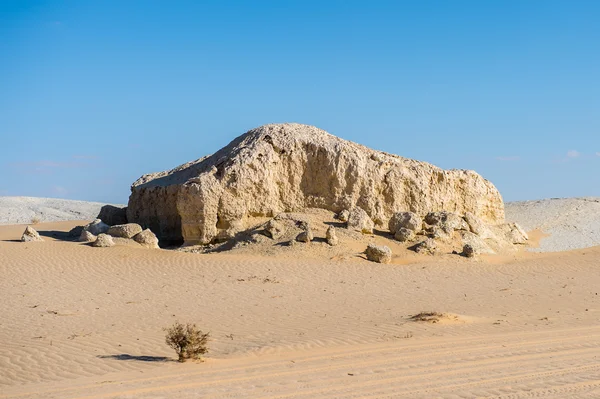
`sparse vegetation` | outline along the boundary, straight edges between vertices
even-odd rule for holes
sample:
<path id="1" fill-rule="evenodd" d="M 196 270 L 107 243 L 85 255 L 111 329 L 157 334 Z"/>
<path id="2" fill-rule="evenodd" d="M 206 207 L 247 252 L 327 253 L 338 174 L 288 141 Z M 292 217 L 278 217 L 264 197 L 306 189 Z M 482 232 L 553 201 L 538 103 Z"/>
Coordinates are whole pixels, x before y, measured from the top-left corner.
<path id="1" fill-rule="evenodd" d="M 209 339 L 210 333 L 204 333 L 197 328 L 195 324 L 182 324 L 176 321 L 171 327 L 165 328 L 166 334 L 165 340 L 168 345 L 175 350 L 178 356 L 178 361 L 183 362 L 189 359 L 200 359 L 202 355 L 208 352 L 207 344 Z"/>
<path id="2" fill-rule="evenodd" d="M 36 215 L 37 216 L 33 216 L 31 220 L 31 224 L 37 224 L 41 222 L 41 218 L 40 217 Z"/>

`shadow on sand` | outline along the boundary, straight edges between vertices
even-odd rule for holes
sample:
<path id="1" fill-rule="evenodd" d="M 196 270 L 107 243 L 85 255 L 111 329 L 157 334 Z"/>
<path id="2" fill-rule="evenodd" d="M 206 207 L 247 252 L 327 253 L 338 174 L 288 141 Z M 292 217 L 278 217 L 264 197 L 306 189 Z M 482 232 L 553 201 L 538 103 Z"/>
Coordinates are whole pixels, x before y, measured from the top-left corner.
<path id="1" fill-rule="evenodd" d="M 167 357 L 147 356 L 137 356 L 126 354 L 116 354 L 114 355 L 99 355 L 96 357 L 103 359 L 109 359 L 129 361 L 155 362 L 169 362 L 174 360 Z"/>

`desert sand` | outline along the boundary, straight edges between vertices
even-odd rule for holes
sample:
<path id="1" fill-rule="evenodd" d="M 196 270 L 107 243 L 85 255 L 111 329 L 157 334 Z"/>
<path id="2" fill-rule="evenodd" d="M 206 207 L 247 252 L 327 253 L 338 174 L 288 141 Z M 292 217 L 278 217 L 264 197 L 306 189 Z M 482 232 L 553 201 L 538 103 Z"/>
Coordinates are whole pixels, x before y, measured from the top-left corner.
<path id="1" fill-rule="evenodd" d="M 93 248 L 85 244 L 61 240 L 59 234 L 83 222 L 56 222 L 35 225 L 46 241 L 29 243 L 18 242 L 25 225 L 0 226 L 0 398 L 375 398 L 396 397 L 419 398 L 451 398 L 600 397 L 600 288 L 600 247 L 555 253 L 518 252 L 508 256 L 483 256 L 473 259 L 450 255 L 405 257 L 396 253 L 391 265 L 368 262 L 359 252 L 332 259 L 309 256 L 301 256 L 282 253 L 249 255 L 199 254 L 129 247 Z M 177 363 L 175 354 L 164 342 L 164 330 L 175 321 L 195 323 L 213 336 L 205 362 Z M 412 321 L 410 317 L 423 311 L 444 313 L 436 322 Z"/>

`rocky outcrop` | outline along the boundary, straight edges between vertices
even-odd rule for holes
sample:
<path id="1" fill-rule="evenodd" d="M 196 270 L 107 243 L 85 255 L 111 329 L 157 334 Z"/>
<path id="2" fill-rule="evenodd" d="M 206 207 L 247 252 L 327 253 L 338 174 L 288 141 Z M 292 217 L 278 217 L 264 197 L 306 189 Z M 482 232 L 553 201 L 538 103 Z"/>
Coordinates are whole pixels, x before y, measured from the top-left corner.
<path id="1" fill-rule="evenodd" d="M 27 226 L 23 234 L 22 233 L 21 241 L 24 242 L 29 242 L 44 241 L 40 236 L 38 232 L 30 226 Z"/>
<path id="2" fill-rule="evenodd" d="M 390 263 L 392 258 L 392 252 L 390 248 L 386 246 L 380 246 L 373 244 L 369 244 L 365 252 L 367 259 L 374 262 L 381 263 Z"/>
<path id="3" fill-rule="evenodd" d="M 145 175 L 133 183 L 127 211 L 127 219 L 153 231 L 162 239 L 175 242 L 208 243 L 219 238 L 233 237 L 236 233 L 248 227 L 248 219 L 254 217 L 272 217 L 281 212 L 297 211 L 306 208 L 321 208 L 337 213 L 345 209 L 361 208 L 377 226 L 384 226 L 395 212 L 408 211 L 424 216 L 430 212 L 445 210 L 462 215 L 468 211 L 488 223 L 496 224 L 504 221 L 504 210 L 501 196 L 492 184 L 473 171 L 459 170 L 444 170 L 429 164 L 377 151 L 336 137 L 314 127 L 297 124 L 265 125 L 240 136 L 215 154 L 183 165 L 170 171 Z"/>

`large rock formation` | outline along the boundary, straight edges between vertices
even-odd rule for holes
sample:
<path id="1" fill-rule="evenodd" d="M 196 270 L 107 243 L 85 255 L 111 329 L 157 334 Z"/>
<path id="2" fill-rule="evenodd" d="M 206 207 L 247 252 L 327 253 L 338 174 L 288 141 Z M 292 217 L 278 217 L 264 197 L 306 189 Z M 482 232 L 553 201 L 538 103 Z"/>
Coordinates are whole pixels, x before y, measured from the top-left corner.
<path id="1" fill-rule="evenodd" d="M 213 155 L 182 165 L 169 171 L 145 175 L 133 183 L 127 211 L 127 219 L 155 232 L 161 240 L 194 244 L 229 238 L 248 227 L 251 217 L 272 217 L 281 212 L 297 211 L 306 208 L 321 208 L 336 212 L 357 207 L 364 210 L 377 226 L 386 226 L 394 212 L 411 211 L 423 217 L 430 212 L 443 210 L 463 214 L 470 212 L 490 224 L 504 222 L 504 208 L 502 198 L 493 184 L 474 172 L 465 170 L 443 170 L 433 165 L 370 149 L 361 145 L 341 139 L 315 127 L 297 124 L 272 124 L 254 129 L 239 137 Z"/>

